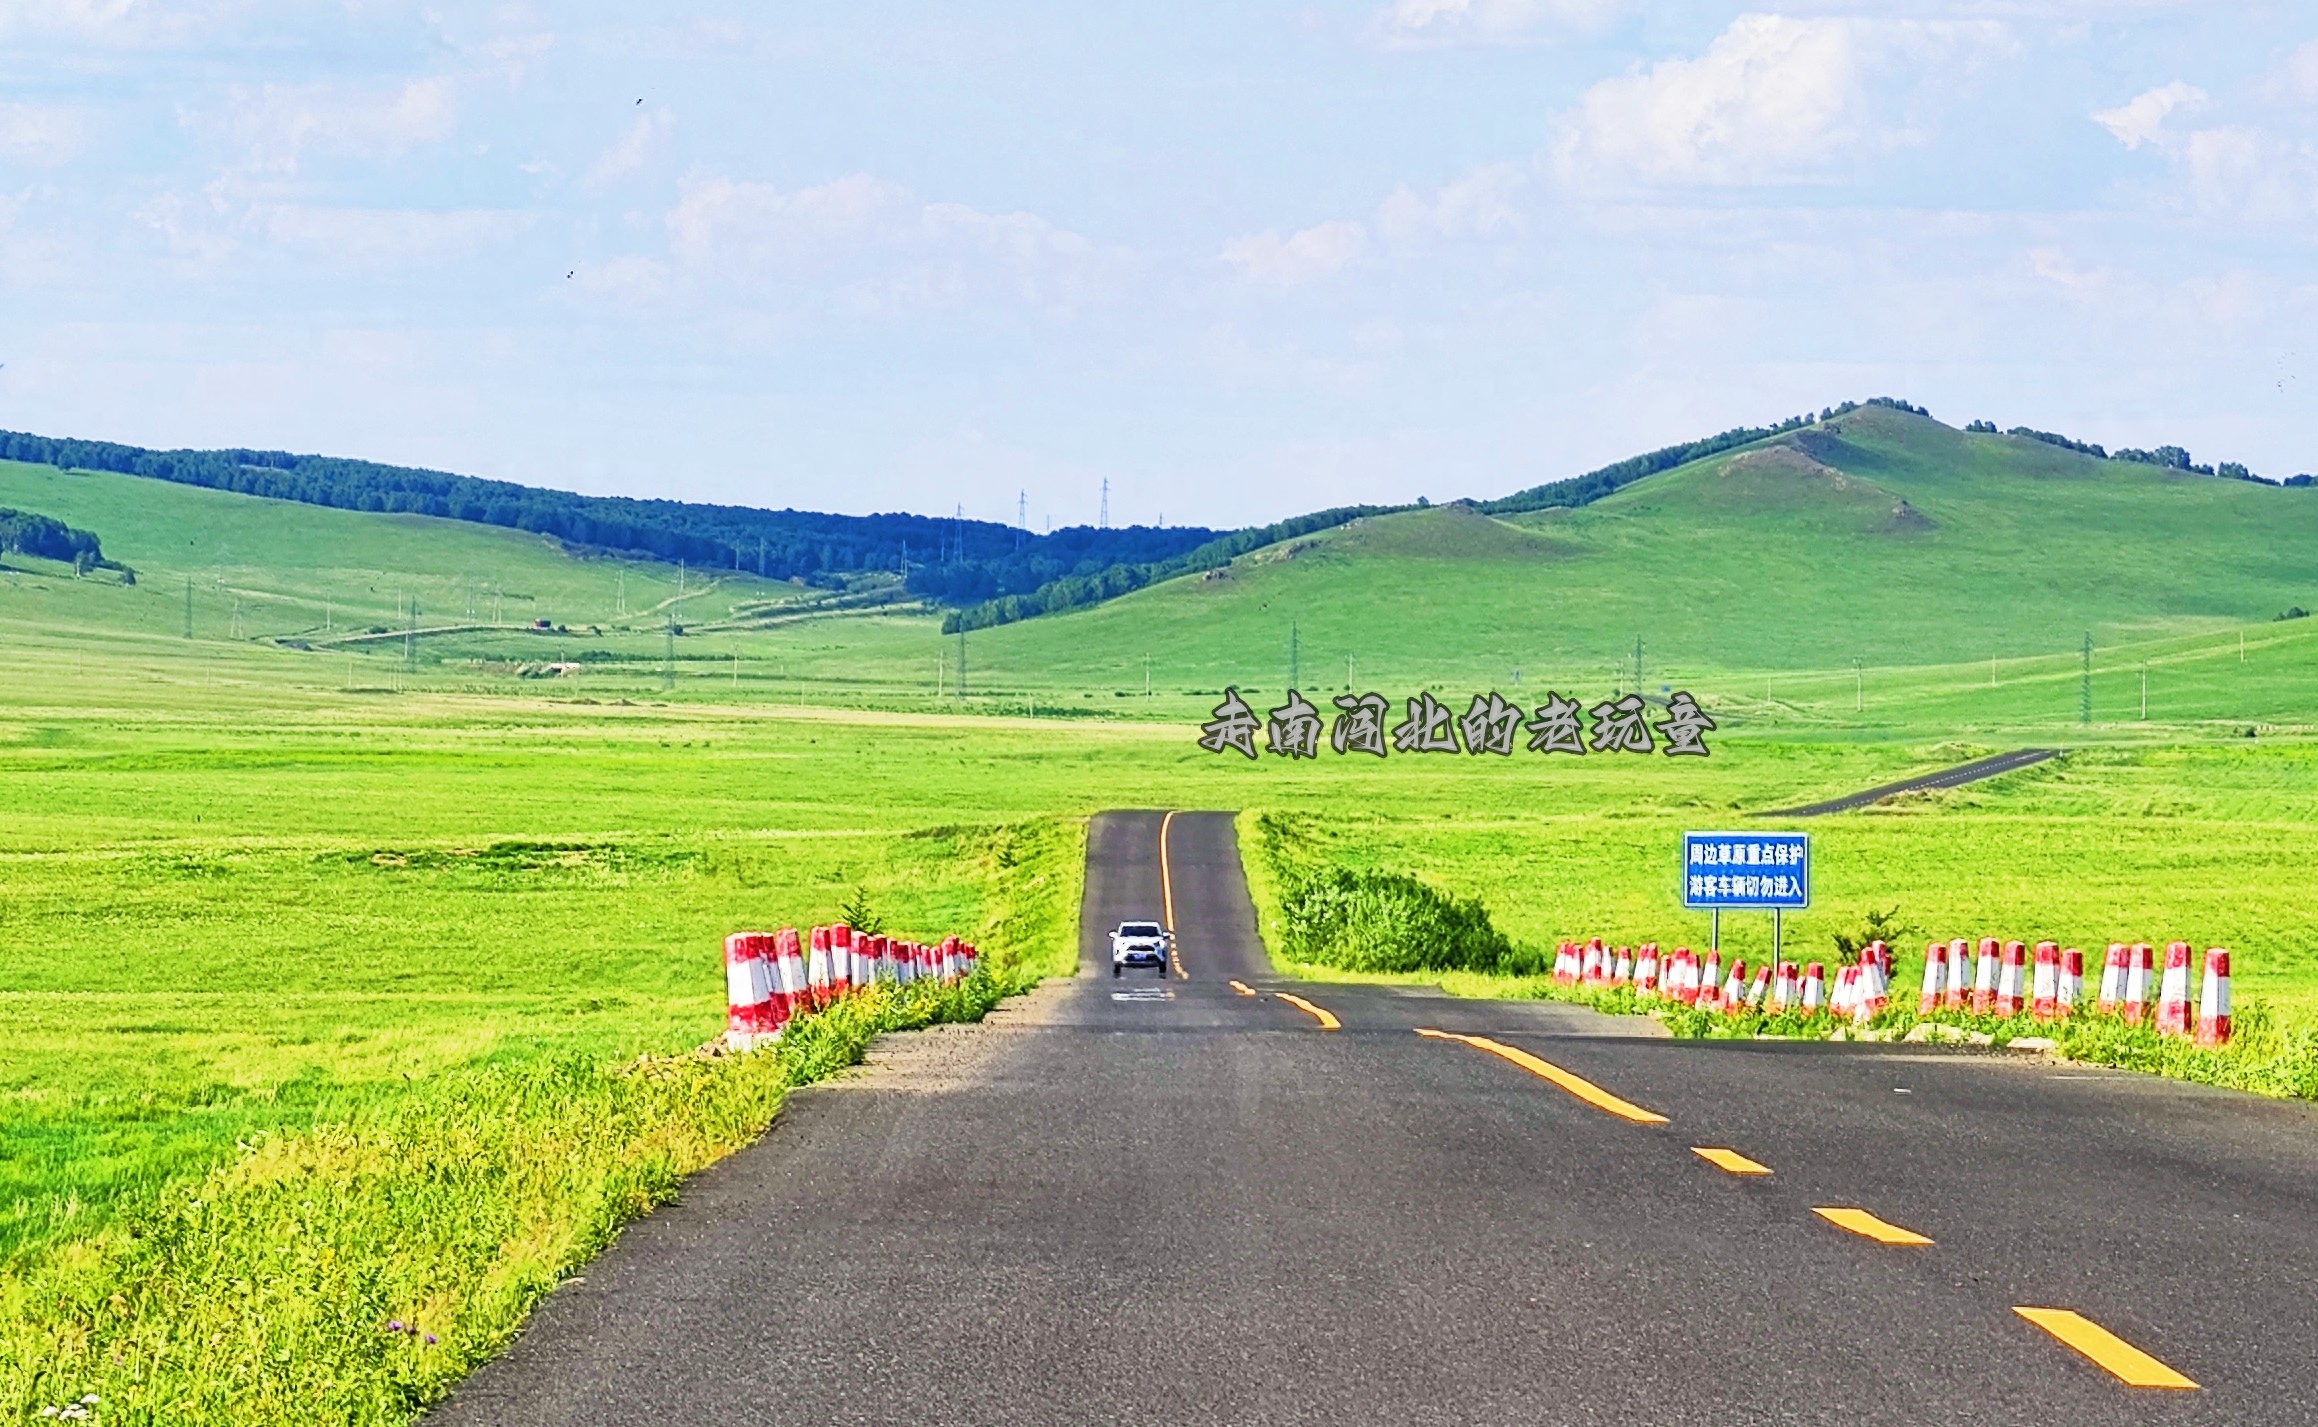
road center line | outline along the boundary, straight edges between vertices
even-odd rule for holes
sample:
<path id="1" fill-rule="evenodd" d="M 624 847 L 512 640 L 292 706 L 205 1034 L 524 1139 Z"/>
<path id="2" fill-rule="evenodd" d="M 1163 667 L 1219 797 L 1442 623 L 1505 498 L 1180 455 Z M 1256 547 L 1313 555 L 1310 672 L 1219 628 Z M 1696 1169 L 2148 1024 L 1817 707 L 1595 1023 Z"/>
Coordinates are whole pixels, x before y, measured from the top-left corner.
<path id="1" fill-rule="evenodd" d="M 1728 1148 L 1693 1147 L 1693 1152 L 1709 1163 L 1730 1174 L 1744 1176 L 1766 1176 L 1773 1173 L 1768 1167 Z"/>
<path id="2" fill-rule="evenodd" d="M 1666 1124 L 1667 1117 L 1629 1102 L 1574 1074 L 1517 1048 L 1488 1038 L 1419 1028 L 1416 1033 L 1427 1038 L 1457 1041 L 1498 1056 L 1552 1083 L 1574 1096 L 1608 1113 L 1638 1124 Z"/>
<path id="3" fill-rule="evenodd" d="M 1258 994 L 1255 990 L 1239 980 L 1233 978 L 1228 984 L 1238 994 L 1245 997 L 1252 997 Z"/>
<path id="4" fill-rule="evenodd" d="M 2196 1389 L 2199 1384 L 2071 1310 L 2015 1306 L 2015 1313 L 2053 1336 L 2129 1386 L 2174 1389 Z"/>
<path id="5" fill-rule="evenodd" d="M 1934 1242 L 1928 1237 L 1885 1221 L 1866 1211 L 1857 1208 L 1815 1207 L 1812 1211 L 1828 1222 L 1851 1233 L 1891 1246 L 1929 1246 Z"/>
<path id="6" fill-rule="evenodd" d="M 1171 810 L 1164 815 L 1159 835 L 1159 860 L 1162 882 L 1163 904 L 1166 930 L 1172 935 L 1176 925 L 1172 902 L 1171 874 L 1168 841 L 1168 835 L 1175 812 Z"/>
<path id="7" fill-rule="evenodd" d="M 1337 1017 L 1325 1009 L 1299 996 L 1282 992 L 1276 994 L 1279 998 L 1315 1017 L 1322 1031 L 1334 1031 L 1340 1029 L 1341 1024 Z"/>

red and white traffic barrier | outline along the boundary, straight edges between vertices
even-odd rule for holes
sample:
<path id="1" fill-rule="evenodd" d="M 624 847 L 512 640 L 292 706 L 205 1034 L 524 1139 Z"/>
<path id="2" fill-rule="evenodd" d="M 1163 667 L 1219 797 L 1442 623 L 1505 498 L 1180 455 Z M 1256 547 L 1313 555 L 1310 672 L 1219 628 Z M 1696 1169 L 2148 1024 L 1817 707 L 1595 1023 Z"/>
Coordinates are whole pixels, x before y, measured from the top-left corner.
<path id="1" fill-rule="evenodd" d="M 1705 956 L 1700 973 L 1699 991 L 1693 1003 L 1701 1009 L 1718 1011 L 1721 1007 L 1721 964 L 1718 948 L 1710 947 Z"/>
<path id="2" fill-rule="evenodd" d="M 765 957 L 766 936 L 755 932 L 737 932 L 725 937 L 724 952 L 728 991 L 727 1043 L 735 1050 L 752 1049 L 757 1037 L 770 1028 L 767 1010 L 772 988 Z"/>
<path id="3" fill-rule="evenodd" d="M 1997 938 L 1982 938 L 1979 945 L 1972 991 L 1971 1010 L 1974 1015 L 1985 1016 L 1993 1013 L 2000 968 L 2000 944 Z"/>
<path id="4" fill-rule="evenodd" d="M 782 1017 L 783 1021 L 807 1012 L 810 1008 L 807 973 L 802 942 L 796 928 L 785 928 L 776 935 L 773 963 L 775 992 L 783 1002 Z"/>
<path id="5" fill-rule="evenodd" d="M 1939 941 L 1927 944 L 1917 1014 L 1929 1016 L 1941 1007 L 1945 986 L 1946 974 L 1946 946 Z"/>
<path id="6" fill-rule="evenodd" d="M 1825 973 L 1822 963 L 1814 962 L 1805 967 L 1801 987 L 1801 1010 L 1805 1016 L 1814 1016 L 1823 1009 L 1825 1002 Z"/>
<path id="7" fill-rule="evenodd" d="M 1638 950 L 1635 974 L 1636 993 L 1646 999 L 1658 996 L 1661 970 L 1657 944 L 1653 942 L 1644 942 Z"/>
<path id="8" fill-rule="evenodd" d="M 2030 1008 L 2036 1020 L 2049 1022 L 2058 1016 L 2060 988 L 2059 951 L 2057 944 L 2051 941 L 2040 941 L 2036 944 Z"/>
<path id="9" fill-rule="evenodd" d="M 1630 985 L 1633 980 L 1635 961 L 1632 948 L 1620 946 L 1611 978 L 1611 985 Z"/>
<path id="10" fill-rule="evenodd" d="M 2016 940 L 2003 942 L 1996 994 L 1992 1001 L 1991 1014 L 2003 1019 L 2021 1011 L 2026 987 L 2026 948 L 2024 943 Z"/>
<path id="11" fill-rule="evenodd" d="M 2224 948 L 2211 948 L 2205 953 L 2203 984 L 2201 989 L 2195 1043 L 2205 1047 L 2218 1047 L 2228 1044 L 2231 1034 L 2230 995 L 2230 953 Z"/>
<path id="12" fill-rule="evenodd" d="M 833 989 L 840 997 L 860 988 L 864 983 L 859 974 L 861 968 L 856 950 L 853 929 L 844 922 L 831 927 L 831 960 Z"/>
<path id="13" fill-rule="evenodd" d="M 2191 1033 L 2189 946 L 2188 942 L 2176 941 L 2168 944 L 2159 997 L 2156 1026 L 2158 1034 L 2186 1036 Z"/>
<path id="14" fill-rule="evenodd" d="M 1828 1008 L 1831 1014 L 1840 1020 L 1851 1016 L 1857 993 L 1861 966 L 1857 964 L 1845 965 L 1839 963 L 1835 969 Z"/>
<path id="15" fill-rule="evenodd" d="M 1591 987 L 1598 986 L 1603 981 L 1603 958 L 1606 950 L 1598 938 L 1588 942 L 1583 952 L 1579 979 L 1582 986 Z"/>
<path id="16" fill-rule="evenodd" d="M 2148 943 L 2134 943 L 2128 949 L 2128 959 L 2124 984 L 2123 1013 L 2128 1024 L 2138 1025 L 2143 1021 L 2154 986 L 2153 948 Z"/>
<path id="17" fill-rule="evenodd" d="M 822 1009 L 831 999 L 830 943 L 829 930 L 826 926 L 813 926 L 807 935 L 806 967 L 807 971 L 807 992 L 809 1003 L 814 1010 Z"/>
<path id="18" fill-rule="evenodd" d="M 2123 943 L 2110 943 L 2106 950 L 2096 1009 L 2103 1014 L 2115 1013 L 2123 998 L 2129 948 Z"/>
<path id="19" fill-rule="evenodd" d="M 1771 995 L 1771 1006 L 1775 1013 L 1795 1009 L 1800 1001 L 1799 969 L 1796 963 L 1782 961 L 1777 964 Z"/>
<path id="20" fill-rule="evenodd" d="M 1557 984 L 1570 985 L 1575 979 L 1572 960 L 1573 954 L 1573 945 L 1565 941 L 1557 946 L 1553 965 L 1552 978 Z"/>
<path id="21" fill-rule="evenodd" d="M 1889 1001 L 1890 954 L 1887 947 L 1874 959 L 1861 966 L 1852 1014 L 1857 1024 L 1866 1025 L 1887 1008 Z"/>
<path id="22" fill-rule="evenodd" d="M 1761 1009 L 1766 1007 L 1770 993 L 1772 978 L 1772 971 L 1770 965 L 1766 964 L 1757 969 L 1747 996 L 1747 1004 L 1750 1008 Z"/>
<path id="23" fill-rule="evenodd" d="M 2058 1014 L 2064 1018 L 2074 1015 L 2082 1003 L 2084 975 L 2084 954 L 2080 948 L 2070 947 L 2062 950 L 2058 990 Z"/>
<path id="24" fill-rule="evenodd" d="M 1965 938 L 1956 938 L 1949 943 L 1947 950 L 1947 980 L 1944 1005 L 1948 1010 L 1965 1010 L 1970 1003 L 1973 981 L 1973 969 L 1970 943 Z"/>
<path id="25" fill-rule="evenodd" d="M 1696 954 L 1686 947 L 1677 947 L 1674 954 L 1674 961 L 1676 981 L 1674 992 L 1676 999 L 1684 1005 L 1696 1005 L 1700 991 L 1700 967 Z"/>
<path id="26" fill-rule="evenodd" d="M 1730 974 L 1723 988 L 1722 1009 L 1728 1014 L 1735 1016 L 1744 1013 L 1748 1004 L 1748 987 L 1745 961 L 1740 959 L 1733 962 Z"/>

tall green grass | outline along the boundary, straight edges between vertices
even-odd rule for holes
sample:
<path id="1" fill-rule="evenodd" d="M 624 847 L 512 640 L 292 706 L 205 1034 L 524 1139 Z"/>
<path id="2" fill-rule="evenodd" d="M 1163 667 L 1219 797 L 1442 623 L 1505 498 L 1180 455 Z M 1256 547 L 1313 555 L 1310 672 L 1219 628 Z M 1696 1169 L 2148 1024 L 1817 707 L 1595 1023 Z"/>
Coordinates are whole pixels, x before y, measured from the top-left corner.
<path id="1" fill-rule="evenodd" d="M 107 1423 L 402 1424 L 506 1343 L 535 1303 L 631 1220 L 673 1197 L 682 1178 L 761 1134 L 789 1090 L 858 1061 L 875 1034 L 979 1016 L 1022 977 L 994 970 L 953 986 L 880 987 L 793 1024 L 776 1048 L 746 1055 L 680 1054 L 606 1064 L 573 1054 L 444 1075 L 328 1126 L 258 1136 L 201 1178 L 171 1184 L 152 1206 L 96 1235 L 0 1271 L 0 1409 L 21 1420 L 94 1393 Z"/>

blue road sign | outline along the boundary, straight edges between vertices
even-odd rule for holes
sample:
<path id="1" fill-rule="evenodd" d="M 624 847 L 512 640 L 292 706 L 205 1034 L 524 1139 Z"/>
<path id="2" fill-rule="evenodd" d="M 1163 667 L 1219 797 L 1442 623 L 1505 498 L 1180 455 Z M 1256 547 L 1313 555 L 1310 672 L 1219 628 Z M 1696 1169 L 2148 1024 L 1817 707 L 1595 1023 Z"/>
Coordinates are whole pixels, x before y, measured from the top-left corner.
<path id="1" fill-rule="evenodd" d="M 1809 834 L 1766 832 L 1685 832 L 1684 841 L 1683 900 L 1686 907 L 1698 909 L 1763 910 L 1795 910 L 1809 907 Z"/>

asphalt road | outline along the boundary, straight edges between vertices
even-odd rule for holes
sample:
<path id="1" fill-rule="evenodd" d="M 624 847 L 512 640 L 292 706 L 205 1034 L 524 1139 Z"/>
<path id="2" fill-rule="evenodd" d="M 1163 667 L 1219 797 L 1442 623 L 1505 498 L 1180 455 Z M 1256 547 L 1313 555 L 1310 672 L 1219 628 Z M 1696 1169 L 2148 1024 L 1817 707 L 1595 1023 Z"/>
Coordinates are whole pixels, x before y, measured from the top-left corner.
<path id="1" fill-rule="evenodd" d="M 548 1301 L 513 1350 L 460 1387 L 436 1424 L 820 1423 L 2241 1424 L 2318 1421 L 2318 1115 L 2312 1108 L 2006 1056 L 1887 1047 L 1677 1043 L 1577 1009 L 1284 982 L 1267 970 L 1224 815 L 1174 816 L 1160 872 L 1160 813 L 1117 813 L 1092 828 L 1081 974 L 1013 1005 L 984 1025 L 889 1039 L 863 1074 L 797 1094 L 772 1135 L 705 1174 Z M 2200 1384 L 2194 1391 L 2130 1387 L 2015 1313 L 2016 1307 L 2070 1309 Z M 1109 976 L 1100 934 L 1119 919 L 1166 915 L 1171 896 L 1182 974 Z M 1420 1026 L 1493 1039 L 1668 1121 L 1636 1124 L 1483 1047 L 1415 1034 Z M 1932 1243 L 1889 1247 L 1826 1223 L 1816 1208 L 1863 1209 Z M 1692 1147 L 1732 1148 L 1773 1172 L 1743 1179 L 1708 1164 Z M 1279 998 L 1300 994 L 1342 1028 Z"/>
<path id="2" fill-rule="evenodd" d="M 2059 755 L 2064 750 L 2048 748 L 2028 748 L 1994 755 L 1931 773 L 1815 804 L 1770 813 L 1763 816 L 1813 817 L 1853 810 L 1902 793 L 1952 788 L 1992 778 L 2043 762 Z"/>

